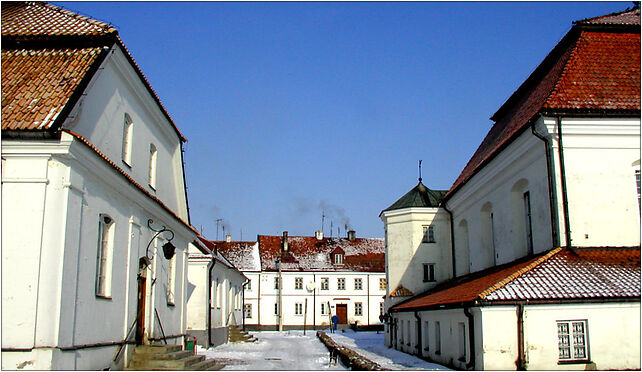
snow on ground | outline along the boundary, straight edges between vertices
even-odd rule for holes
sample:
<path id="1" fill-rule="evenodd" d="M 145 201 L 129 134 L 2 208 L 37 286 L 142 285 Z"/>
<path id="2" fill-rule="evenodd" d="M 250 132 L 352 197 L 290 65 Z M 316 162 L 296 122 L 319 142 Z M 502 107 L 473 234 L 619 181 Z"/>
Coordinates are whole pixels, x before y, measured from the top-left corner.
<path id="1" fill-rule="evenodd" d="M 382 367 L 393 370 L 407 370 L 411 369 L 430 370 L 448 370 L 450 369 L 439 364 L 431 363 L 411 355 L 386 346 L 384 345 L 384 333 L 368 332 L 355 332 L 351 330 L 346 330 L 345 332 L 327 333 L 336 343 L 349 348 L 378 364 Z"/>
<path id="2" fill-rule="evenodd" d="M 198 354 L 214 359 L 221 364 L 225 364 L 224 370 L 347 370 L 341 363 L 329 365 L 329 351 L 316 336 L 316 331 L 307 331 L 305 336 L 302 331 L 287 331 L 282 333 L 276 332 L 250 332 L 258 341 L 254 343 L 227 343 L 214 348 L 206 349 L 199 347 L 197 349 Z"/>

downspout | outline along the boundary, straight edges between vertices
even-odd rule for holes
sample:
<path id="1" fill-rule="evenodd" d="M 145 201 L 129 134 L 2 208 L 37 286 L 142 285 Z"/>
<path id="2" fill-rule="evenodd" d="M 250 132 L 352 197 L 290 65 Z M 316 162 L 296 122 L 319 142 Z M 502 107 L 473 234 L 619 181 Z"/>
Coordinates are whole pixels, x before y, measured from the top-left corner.
<path id="1" fill-rule="evenodd" d="M 243 288 L 242 295 L 242 306 L 241 310 L 242 310 L 243 329 L 244 331 L 246 327 L 245 320 L 245 292 L 246 286 L 250 281 L 250 279 L 249 278 L 245 278 L 248 279 L 243 283 L 242 288 Z"/>
<path id="2" fill-rule="evenodd" d="M 313 281 L 314 285 L 313 290 L 313 312 L 312 310 L 313 316 L 313 328 L 314 330 L 318 329 L 316 327 L 316 274 L 313 273 Z"/>
<path id="3" fill-rule="evenodd" d="M 470 356 L 469 361 L 466 365 L 467 370 L 475 370 L 475 347 L 474 326 L 475 328 L 473 315 L 470 311 L 470 307 L 466 305 L 463 309 L 465 315 L 468 319 L 469 340 L 470 350 Z"/>
<path id="4" fill-rule="evenodd" d="M 214 252 L 212 256 L 211 265 L 208 272 L 208 276 L 209 290 L 208 295 L 207 324 L 208 344 L 208 348 L 213 345 L 212 338 L 212 321 L 211 317 L 212 307 L 212 293 L 213 273 L 213 269 L 216 263 L 217 248 L 215 244 Z"/>
<path id="5" fill-rule="evenodd" d="M 517 304 L 517 338 L 518 354 L 518 358 L 516 362 L 517 370 L 525 370 L 525 362 L 524 339 L 524 323 L 523 319 L 524 311 L 524 304 Z"/>
<path id="6" fill-rule="evenodd" d="M 558 217 L 556 205 L 557 197 L 554 188 L 554 172 L 553 157 L 552 153 L 553 149 L 551 141 L 548 137 L 538 132 L 534 122 L 531 127 L 531 130 L 534 136 L 540 139 L 544 142 L 547 167 L 547 173 L 550 210 L 551 218 L 551 231 L 553 247 L 557 247 L 560 245 L 559 238 L 559 224 L 557 223 Z"/>
<path id="7" fill-rule="evenodd" d="M 564 157 L 562 137 L 562 132 L 561 117 L 558 115 L 556 119 L 558 135 L 558 150 L 560 162 L 560 172 L 562 187 L 563 209 L 564 218 L 565 226 L 565 232 L 566 248 L 571 248 L 571 236 L 568 206 L 567 187 L 566 182 Z"/>
<path id="8" fill-rule="evenodd" d="M 418 356 L 422 356 L 422 340 L 421 333 L 422 335 L 421 328 L 421 318 L 418 314 L 418 311 L 414 311 L 414 315 L 417 321 L 417 342 L 416 347 Z"/>
<path id="9" fill-rule="evenodd" d="M 449 215 L 450 221 L 451 249 L 452 267 L 452 277 L 456 279 L 456 262 L 455 249 L 454 226 L 454 221 L 452 212 L 447 208 L 446 203 L 442 203 L 441 206 Z"/>
<path id="10" fill-rule="evenodd" d="M 260 320 L 261 314 L 260 308 L 261 302 L 261 274 L 259 271 L 258 280 L 258 287 L 257 306 L 258 317 L 257 322 L 258 329 L 260 332 L 262 327 L 261 324 L 261 318 Z"/>

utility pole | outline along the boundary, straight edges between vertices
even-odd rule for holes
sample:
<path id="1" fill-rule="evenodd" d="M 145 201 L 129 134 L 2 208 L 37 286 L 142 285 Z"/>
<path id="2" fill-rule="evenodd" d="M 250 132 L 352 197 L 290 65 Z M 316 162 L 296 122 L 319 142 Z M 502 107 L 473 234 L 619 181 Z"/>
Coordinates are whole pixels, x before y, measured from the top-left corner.
<path id="1" fill-rule="evenodd" d="M 218 242 L 219 238 L 219 234 L 218 236 L 219 230 L 219 225 L 222 220 L 222 219 L 218 218 L 220 219 L 216 219 L 216 224 L 217 228 L 216 235 L 216 239 Z"/>

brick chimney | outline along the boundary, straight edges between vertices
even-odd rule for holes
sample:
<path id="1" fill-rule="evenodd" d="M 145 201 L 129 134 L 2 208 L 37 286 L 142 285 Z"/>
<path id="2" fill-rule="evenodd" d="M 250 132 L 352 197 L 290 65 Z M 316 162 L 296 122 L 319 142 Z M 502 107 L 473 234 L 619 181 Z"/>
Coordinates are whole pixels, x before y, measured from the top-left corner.
<path id="1" fill-rule="evenodd" d="M 323 231 L 319 230 L 315 232 L 315 236 L 317 240 L 322 240 L 323 238 Z"/>
<path id="2" fill-rule="evenodd" d="M 289 247 L 288 248 L 288 243 L 287 239 L 288 237 L 288 233 L 289 232 L 285 231 L 283 233 L 282 246 L 281 244 L 282 250 L 283 251 L 288 251 Z"/>
<path id="3" fill-rule="evenodd" d="M 353 230 L 349 230 L 347 233 L 348 240 L 350 241 L 354 241 L 356 238 L 356 232 Z"/>
<path id="4" fill-rule="evenodd" d="M 225 241 L 229 243 L 230 241 L 231 243 L 231 235 L 229 234 L 227 234 L 225 238 Z"/>

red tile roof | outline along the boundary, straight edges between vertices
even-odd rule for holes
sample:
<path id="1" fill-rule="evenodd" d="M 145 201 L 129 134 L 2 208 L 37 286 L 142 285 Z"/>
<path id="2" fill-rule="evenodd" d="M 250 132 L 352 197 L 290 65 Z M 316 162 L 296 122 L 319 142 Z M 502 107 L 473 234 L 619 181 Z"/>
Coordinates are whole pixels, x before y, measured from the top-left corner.
<path id="1" fill-rule="evenodd" d="M 289 236 L 288 241 L 289 262 L 283 262 L 281 266 L 283 271 L 344 271 L 367 272 L 385 272 L 385 247 L 383 239 L 369 238 L 357 238 L 353 241 L 343 238 L 324 238 L 319 240 L 315 237 Z M 282 236 L 271 236 L 259 235 L 258 239 L 262 271 L 276 271 L 276 260 L 280 255 Z M 337 247 L 341 248 L 345 253 L 342 265 L 333 265 L 330 255 Z"/>
<path id="2" fill-rule="evenodd" d="M 640 248 L 610 248 L 600 247 L 596 248 L 555 249 L 537 257 L 519 260 L 514 263 L 492 268 L 447 282 L 427 292 L 394 306 L 391 311 L 408 311 L 445 305 L 461 305 L 475 301 L 482 302 L 524 300 L 582 300 L 594 298 L 640 298 Z"/>
<path id="3" fill-rule="evenodd" d="M 217 250 L 233 264 L 237 268 L 242 271 L 261 271 L 260 259 L 259 256 L 257 242 L 253 241 L 235 241 L 231 242 L 221 241 L 207 241 L 210 247 Z"/>
<path id="4" fill-rule="evenodd" d="M 639 9 L 600 18 L 599 23 L 612 22 L 607 25 L 595 26 L 598 20 L 578 22 L 551 52 L 530 76 L 491 118 L 495 123 L 450 189 L 446 197 L 450 196 L 517 136 L 530 125 L 531 120 L 540 112 L 551 111 L 566 112 L 570 111 L 583 112 L 615 112 L 640 115 L 640 28 L 631 25 L 640 25 L 640 16 Z"/>
<path id="5" fill-rule="evenodd" d="M 580 20 L 573 23 L 577 24 L 593 24 L 595 25 L 600 24 L 623 25 L 640 25 L 640 7 L 632 9 L 613 13 L 606 15 Z"/>
<path id="6" fill-rule="evenodd" d="M 391 292 L 389 296 L 392 297 L 405 297 L 412 296 L 415 294 L 414 293 L 401 285 L 399 285 Z"/>

